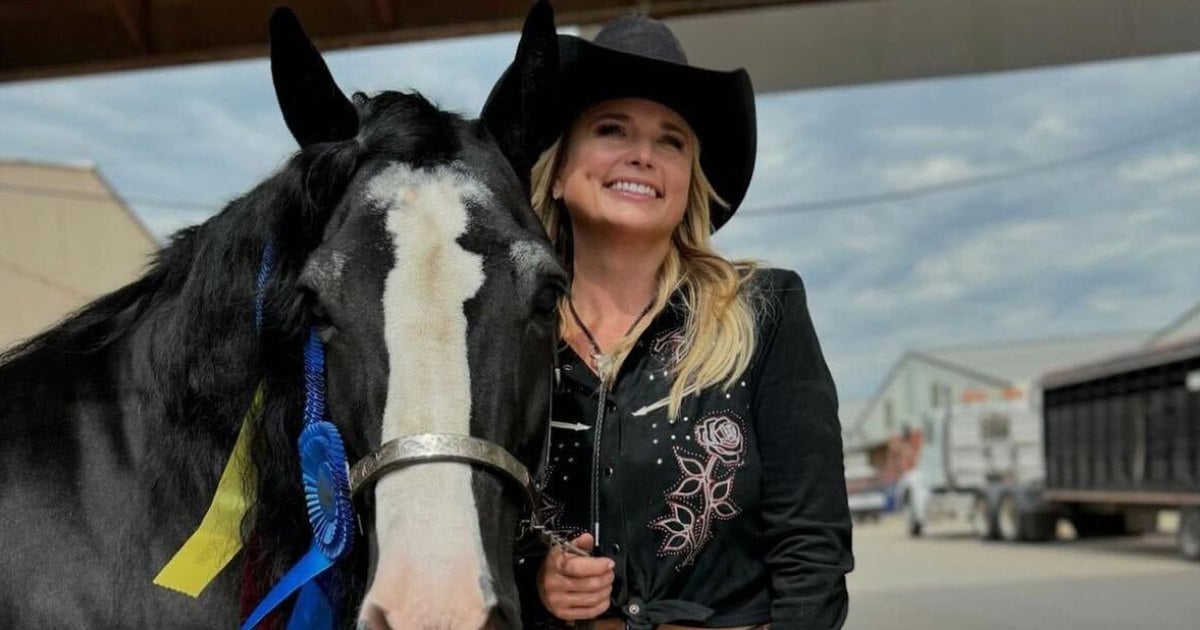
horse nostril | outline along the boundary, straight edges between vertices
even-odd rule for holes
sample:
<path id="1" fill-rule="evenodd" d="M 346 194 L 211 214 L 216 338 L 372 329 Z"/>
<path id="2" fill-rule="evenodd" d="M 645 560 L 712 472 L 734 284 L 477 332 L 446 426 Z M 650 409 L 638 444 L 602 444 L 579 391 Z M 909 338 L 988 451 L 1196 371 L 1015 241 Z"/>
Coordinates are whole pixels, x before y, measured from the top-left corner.
<path id="1" fill-rule="evenodd" d="M 392 630 L 384 612 L 381 608 L 373 604 L 368 604 L 364 611 L 364 616 L 359 618 L 357 630 Z"/>

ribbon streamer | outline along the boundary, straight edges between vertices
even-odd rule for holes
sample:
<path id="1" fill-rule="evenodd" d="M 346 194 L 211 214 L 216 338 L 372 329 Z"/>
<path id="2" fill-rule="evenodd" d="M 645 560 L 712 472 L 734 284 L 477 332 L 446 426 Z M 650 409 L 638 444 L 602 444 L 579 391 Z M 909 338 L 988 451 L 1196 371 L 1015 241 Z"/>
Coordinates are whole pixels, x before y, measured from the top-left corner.
<path id="1" fill-rule="evenodd" d="M 250 479 L 253 470 L 249 463 L 251 426 L 262 413 L 264 401 L 264 389 L 261 383 L 244 418 L 232 453 L 224 468 L 211 504 L 197 529 L 154 578 L 153 584 L 174 590 L 194 598 L 198 597 L 240 550 L 242 546 L 240 528 L 242 520 L 253 501 L 253 485 Z"/>

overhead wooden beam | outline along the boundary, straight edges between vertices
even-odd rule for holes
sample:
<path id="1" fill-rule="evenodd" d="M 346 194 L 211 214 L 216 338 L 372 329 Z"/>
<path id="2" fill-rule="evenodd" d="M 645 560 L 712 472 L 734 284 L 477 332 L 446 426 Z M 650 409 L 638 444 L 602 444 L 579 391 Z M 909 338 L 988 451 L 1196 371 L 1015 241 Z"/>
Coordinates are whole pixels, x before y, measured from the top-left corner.
<path id="1" fill-rule="evenodd" d="M 281 0 L 0 0 L 0 82 L 252 57 L 266 54 L 266 17 Z M 285 0 L 298 14 L 318 45 L 324 50 L 519 30 L 530 0 Z M 636 9 L 662 18 L 756 7 L 841 1 L 837 0 L 556 0 L 554 4 L 560 25 L 592 24 Z"/>
<path id="2" fill-rule="evenodd" d="M 390 31 L 396 29 L 396 16 L 394 7 L 391 0 L 374 0 L 375 13 L 382 29 L 386 31 Z"/>
<path id="3" fill-rule="evenodd" d="M 141 55 L 148 55 L 152 54 L 151 41 L 151 35 L 148 28 L 148 16 L 150 0 L 111 0 L 113 8 L 125 33 Z"/>

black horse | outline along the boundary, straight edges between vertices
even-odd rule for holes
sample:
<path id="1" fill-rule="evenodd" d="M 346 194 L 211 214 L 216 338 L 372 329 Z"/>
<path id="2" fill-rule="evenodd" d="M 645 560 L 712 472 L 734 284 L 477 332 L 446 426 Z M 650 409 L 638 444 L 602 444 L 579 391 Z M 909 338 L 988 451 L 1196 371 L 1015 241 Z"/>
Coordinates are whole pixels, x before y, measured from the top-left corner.
<path id="1" fill-rule="evenodd" d="M 140 279 L 92 303 L 52 329 L 8 351 L 0 365 L 0 628 L 229 628 L 308 549 L 311 539 L 296 452 L 304 402 L 303 346 L 311 325 L 317 327 L 325 344 L 329 417 L 340 427 L 351 463 L 395 436 L 427 432 L 469 434 L 500 445 L 529 465 L 538 458 L 547 410 L 556 303 L 566 280 L 528 203 L 527 179 L 533 153 L 520 121 L 472 121 L 440 110 L 417 94 L 393 92 L 345 98 L 292 13 L 280 10 L 272 18 L 271 69 L 284 120 L 302 148 L 274 175 L 206 222 L 176 234 Z M 514 532 L 523 509 L 521 492 L 491 472 L 459 463 L 434 463 L 398 470 L 379 481 L 358 511 L 365 536 L 333 571 L 344 625 L 374 628 L 515 628 L 521 625 L 511 566 Z M 247 549 L 196 599 L 151 584 L 153 578 L 201 521 L 259 383 L 266 393 L 264 412 L 252 427 L 255 503 L 241 526 Z M 525 117 L 543 115 L 558 67 L 553 17 L 541 3 L 530 15 L 516 58 L 525 80 Z"/>

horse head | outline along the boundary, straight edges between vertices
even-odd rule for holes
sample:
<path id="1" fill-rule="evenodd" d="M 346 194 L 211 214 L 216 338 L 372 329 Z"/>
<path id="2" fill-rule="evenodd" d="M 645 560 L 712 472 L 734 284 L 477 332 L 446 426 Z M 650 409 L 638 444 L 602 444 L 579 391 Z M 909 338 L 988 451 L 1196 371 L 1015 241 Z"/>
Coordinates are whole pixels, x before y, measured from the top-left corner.
<path id="1" fill-rule="evenodd" d="M 537 149 L 518 122 L 470 120 L 439 110 L 417 94 L 393 92 L 345 97 L 291 11 L 279 10 L 271 20 L 271 66 L 277 96 L 286 124 L 302 148 L 292 161 L 303 166 L 296 177 L 306 209 L 303 217 L 279 228 L 280 240 L 308 242 L 296 285 L 324 344 L 328 415 L 341 432 L 352 459 L 375 451 L 388 441 L 419 434 L 469 435 L 499 446 L 531 467 L 540 453 L 550 391 L 557 302 L 568 281 L 529 205 L 528 173 Z M 523 491 L 495 472 L 465 463 L 440 461 L 390 470 L 361 492 L 357 510 L 366 537 L 356 543 L 361 554 L 348 571 L 366 571 L 366 583 L 349 590 L 360 628 L 519 628 L 519 613 L 512 571 L 513 539 L 523 507 Z M 558 50 L 550 8 L 541 1 L 527 19 L 516 61 L 527 78 L 525 116 L 537 116 L 552 100 Z M 294 482 L 261 478 L 260 495 L 271 495 Z"/>

